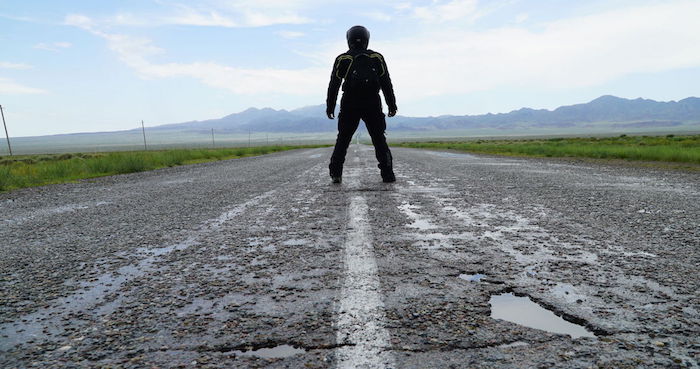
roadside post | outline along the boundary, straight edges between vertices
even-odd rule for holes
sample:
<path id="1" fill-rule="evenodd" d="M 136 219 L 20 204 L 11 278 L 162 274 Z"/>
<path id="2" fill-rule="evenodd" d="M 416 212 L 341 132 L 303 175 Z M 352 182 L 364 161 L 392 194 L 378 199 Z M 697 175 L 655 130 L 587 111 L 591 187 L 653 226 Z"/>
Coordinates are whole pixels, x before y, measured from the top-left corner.
<path id="1" fill-rule="evenodd" d="M 0 107 L 0 115 L 2 115 L 2 117 L 4 128 L 6 135 L 7 143 L 10 157 L 11 156 L 13 156 L 8 132 L 5 120 L 4 113 L 2 106 L 1 104 Z"/>
<path id="2" fill-rule="evenodd" d="M 146 151 L 148 150 L 146 140 L 145 129 L 144 125 L 144 121 L 143 120 L 141 121 L 142 129 L 144 144 L 144 148 Z"/>

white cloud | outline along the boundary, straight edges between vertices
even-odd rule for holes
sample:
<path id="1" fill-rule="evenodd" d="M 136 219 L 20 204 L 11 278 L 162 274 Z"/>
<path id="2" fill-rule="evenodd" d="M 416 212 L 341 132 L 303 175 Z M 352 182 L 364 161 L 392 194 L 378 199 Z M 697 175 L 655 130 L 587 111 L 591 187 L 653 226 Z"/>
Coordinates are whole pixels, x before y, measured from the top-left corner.
<path id="1" fill-rule="evenodd" d="M 286 39 L 292 39 L 299 38 L 305 36 L 305 33 L 301 32 L 293 31 L 280 31 L 276 33 L 282 37 Z"/>
<path id="2" fill-rule="evenodd" d="M 646 73 L 700 66 L 700 48 L 691 46 L 700 44 L 700 2 L 682 0 L 651 5 L 625 8 L 588 16 L 567 19 L 543 25 L 537 32 L 521 27 L 506 27 L 477 32 L 455 27 L 442 27 L 406 39 L 375 42 L 376 48 L 386 56 L 399 96 L 414 98 L 489 90 L 504 86 L 564 89 L 598 85 L 622 76 L 635 73 Z"/>
<path id="3" fill-rule="evenodd" d="M 180 77 L 188 77 L 197 79 L 209 86 L 225 89 L 243 95 L 270 93 L 293 94 L 311 94 L 323 90 L 323 81 L 327 75 L 327 70 L 311 69 L 290 70 L 269 68 L 257 69 L 246 69 L 205 62 L 195 63 L 174 63 L 160 64 L 146 63 L 136 66 L 138 72 L 144 76 L 157 78 Z M 324 78 L 320 79 L 321 74 Z"/>
<path id="4" fill-rule="evenodd" d="M 392 16 L 383 12 L 379 11 L 372 11 L 368 12 L 361 13 L 361 16 L 362 15 L 373 20 L 384 22 L 390 22 L 393 18 Z"/>
<path id="5" fill-rule="evenodd" d="M 473 19 L 478 15 L 478 0 L 451 0 L 449 1 L 434 1 L 431 5 L 414 7 L 410 8 L 413 14 L 413 16 L 423 21 L 437 23 L 456 20 Z"/>
<path id="6" fill-rule="evenodd" d="M 525 13 L 521 13 L 516 16 L 515 21 L 517 23 L 522 23 L 529 19 L 529 14 Z"/>
<path id="7" fill-rule="evenodd" d="M 73 45 L 69 42 L 54 42 L 50 43 L 40 43 L 34 46 L 34 48 L 43 50 L 52 51 L 59 51 L 62 49 L 68 48 L 72 46 Z"/>
<path id="8" fill-rule="evenodd" d="M 372 41 L 372 48 L 380 51 L 386 56 L 398 96 L 403 99 L 418 99 L 430 96 L 460 94 L 504 88 L 525 88 L 559 90 L 599 85 L 629 74 L 654 72 L 690 67 L 700 67 L 700 48 L 688 46 L 700 44 L 700 1 L 678 0 L 648 5 L 634 6 L 537 25 L 536 30 L 525 27 L 531 22 L 476 31 L 466 22 L 448 22 L 424 31 L 419 29 L 401 39 Z M 164 52 L 147 39 L 102 31 L 92 19 L 78 14 L 66 17 L 66 23 L 81 27 L 106 40 L 109 46 L 122 61 L 144 78 L 161 78 L 184 77 L 193 78 L 207 85 L 241 94 L 279 93 L 284 94 L 317 94 L 325 89 L 331 61 L 345 47 L 342 38 L 331 44 L 321 44 L 303 53 L 312 60 L 312 65 L 303 69 L 244 68 L 203 61 L 191 63 L 155 62 L 153 57 Z M 476 8 L 476 0 L 436 2 L 421 13 L 424 21 L 439 22 L 477 17 L 489 9 Z M 277 6 L 278 15 L 288 10 L 281 2 L 263 1 L 260 6 Z M 242 2 L 220 8 L 229 11 L 253 6 L 253 2 Z M 396 12 L 414 14 L 417 8 L 409 4 L 399 4 Z M 201 23 L 226 23 L 210 13 Z M 281 37 L 295 37 L 299 34 L 279 32 Z M 264 20 L 248 21 L 244 24 L 265 24 Z M 193 17 L 187 22 L 198 23 Z"/>
<path id="9" fill-rule="evenodd" d="M 323 90 L 323 85 L 328 74 L 326 69 L 310 68 L 296 70 L 267 68 L 254 69 L 238 68 L 211 62 L 179 63 L 155 63 L 149 60 L 153 56 L 160 54 L 164 51 L 153 45 L 150 40 L 121 34 L 115 34 L 104 32 L 95 28 L 93 22 L 89 22 L 82 18 L 66 19 L 66 24 L 74 24 L 106 40 L 110 49 L 116 53 L 120 60 L 133 69 L 143 78 L 161 78 L 184 77 L 194 78 L 209 86 L 225 89 L 238 94 L 255 94 L 270 93 L 299 94 L 316 93 Z"/>
<path id="10" fill-rule="evenodd" d="M 64 24 L 74 26 L 85 29 L 91 29 L 95 26 L 95 22 L 90 18 L 86 16 L 79 14 L 70 14 L 65 17 Z"/>
<path id="11" fill-rule="evenodd" d="M 33 68 L 33 66 L 27 64 L 19 63 L 4 62 L 0 62 L 0 68 L 4 69 L 25 70 Z"/>
<path id="12" fill-rule="evenodd" d="M 258 27 L 288 24 L 303 24 L 311 22 L 311 20 L 299 14 L 299 8 L 304 8 L 296 1 L 244 1 L 228 2 L 206 1 L 195 6 L 181 3 L 161 2 L 165 9 L 157 14 L 135 14 L 122 12 L 114 16 L 96 21 L 90 20 L 89 26 L 94 27 L 96 23 L 103 25 L 134 26 L 151 26 L 174 25 L 235 28 L 244 27 Z M 69 22 L 78 25 L 77 23 L 87 21 L 79 17 L 87 17 L 73 15 L 74 19 Z"/>
<path id="13" fill-rule="evenodd" d="M 234 28 L 242 25 L 230 17 L 223 15 L 216 11 L 202 12 L 189 8 L 185 8 L 178 11 L 176 15 L 167 16 L 162 19 L 162 22 L 168 24 L 182 25 L 199 26 L 224 27 Z"/>
<path id="14" fill-rule="evenodd" d="M 394 7 L 397 11 L 406 10 L 408 10 L 412 8 L 412 7 L 411 3 L 407 2 L 400 2 L 396 4 L 395 3 Z"/>
<path id="15" fill-rule="evenodd" d="M 43 94 L 48 92 L 46 90 L 25 86 L 17 83 L 7 78 L 0 77 L 0 94 L 8 95 L 31 94 Z"/>
<path id="16" fill-rule="evenodd" d="M 238 15 L 243 19 L 243 23 L 251 27 L 265 26 L 277 24 L 300 24 L 311 23 L 310 19 L 299 14 L 304 10 L 325 3 L 317 0 L 239 0 L 237 1 L 222 1 L 215 3 L 222 9 L 232 14 Z"/>
<path id="17" fill-rule="evenodd" d="M 21 22 L 36 23 L 42 23 L 37 20 L 33 18 L 29 17 L 18 16 L 6 14 L 0 14 L 0 18 L 2 18 Z"/>

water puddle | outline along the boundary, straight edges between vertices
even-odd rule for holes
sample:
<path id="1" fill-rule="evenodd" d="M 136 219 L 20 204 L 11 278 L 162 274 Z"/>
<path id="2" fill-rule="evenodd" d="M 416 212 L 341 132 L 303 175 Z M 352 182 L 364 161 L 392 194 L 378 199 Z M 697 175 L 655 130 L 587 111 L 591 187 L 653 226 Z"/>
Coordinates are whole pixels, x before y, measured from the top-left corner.
<path id="1" fill-rule="evenodd" d="M 249 238 L 246 238 L 248 246 L 258 246 L 264 244 L 262 243 L 267 243 L 273 239 L 272 237 L 247 237 Z"/>
<path id="2" fill-rule="evenodd" d="M 533 278 L 537 278 L 537 276 L 538 272 L 533 269 L 536 267 L 532 266 L 530 266 L 525 269 L 525 275 L 528 277 Z"/>
<path id="3" fill-rule="evenodd" d="M 496 220 L 498 212 L 495 206 L 490 204 L 481 204 L 475 205 L 470 208 L 465 210 L 457 208 L 456 206 L 442 204 L 442 207 L 445 212 L 459 219 L 469 225 L 481 227 L 488 227 L 489 221 Z"/>
<path id="4" fill-rule="evenodd" d="M 520 341 L 516 341 L 511 343 L 498 345 L 497 347 L 502 348 L 525 347 L 524 346 L 530 345 L 526 342 Z"/>
<path id="5" fill-rule="evenodd" d="M 430 222 L 423 216 L 413 211 L 421 208 L 421 207 L 404 202 L 397 208 L 401 211 L 412 220 L 412 224 L 409 224 L 408 227 L 415 228 L 422 230 L 429 230 L 439 228 Z"/>
<path id="6" fill-rule="evenodd" d="M 493 295 L 490 300 L 491 310 L 491 317 L 495 319 L 501 319 L 525 326 L 533 328 L 561 334 L 569 334 L 572 338 L 587 337 L 595 337 L 595 335 L 582 326 L 567 321 L 556 315 L 551 311 L 545 309 L 527 297 L 520 297 L 510 293 L 505 293 L 498 295 Z"/>
<path id="7" fill-rule="evenodd" d="M 304 239 L 290 239 L 282 242 L 282 245 L 287 246 L 300 246 L 309 244 L 309 241 Z"/>
<path id="8" fill-rule="evenodd" d="M 15 321 L 0 324 L 0 351 L 8 350 L 21 344 L 65 333 L 65 321 L 69 321 L 75 326 L 83 320 L 71 317 L 81 315 L 104 316 L 113 313 L 121 304 L 121 296 L 113 297 L 126 281 L 135 279 L 159 268 L 159 264 L 168 255 L 174 252 L 181 251 L 199 243 L 197 239 L 202 235 L 213 232 L 242 213 L 248 208 L 256 205 L 277 191 L 273 190 L 267 192 L 233 208 L 218 217 L 206 222 L 188 238 L 182 242 L 156 248 L 144 247 L 138 248 L 132 252 L 117 256 L 124 257 L 134 254 L 137 258 L 135 264 L 129 264 L 97 276 L 89 281 L 80 281 L 78 290 L 67 296 L 55 299 L 47 306 L 25 315 Z M 110 204 L 107 202 L 95 202 L 91 203 L 67 205 L 49 210 L 48 213 L 56 214 Z M 223 273 L 228 269 L 211 269 L 215 273 Z"/>
<path id="9" fill-rule="evenodd" d="M 223 226 L 225 223 L 230 221 L 242 214 L 250 207 L 258 205 L 259 203 L 273 195 L 277 190 L 271 190 L 253 198 L 243 203 L 236 206 L 225 212 L 218 217 L 214 219 L 208 221 L 204 227 L 205 229 L 210 231 L 215 230 Z"/>
<path id="10" fill-rule="evenodd" d="M 4 219 L 3 221 L 13 225 L 33 220 L 38 217 L 59 215 L 68 212 L 73 212 L 111 204 L 110 202 L 102 201 L 95 202 L 91 202 L 75 204 L 68 204 L 52 208 L 36 210 L 30 215 L 17 217 L 10 219 Z"/>
<path id="11" fill-rule="evenodd" d="M 426 153 L 437 156 L 441 157 L 450 158 L 468 158 L 472 159 L 477 158 L 473 155 L 469 154 L 450 152 L 436 151 L 426 151 Z"/>
<path id="12" fill-rule="evenodd" d="M 118 291 L 126 281 L 135 279 L 156 268 L 155 264 L 164 256 L 172 252 L 186 249 L 196 243 L 192 237 L 180 243 L 158 248 L 137 248 L 135 253 L 146 256 L 136 263 L 123 266 L 114 271 L 110 271 L 100 275 L 89 281 L 78 281 L 80 289 L 69 295 L 55 299 L 50 306 L 39 309 L 32 313 L 22 316 L 19 320 L 9 323 L 0 324 L 0 334 L 3 338 L 0 342 L 0 350 L 4 350 L 31 340 L 47 338 L 47 331 L 53 335 L 61 334 L 61 321 L 64 317 L 92 310 L 92 313 L 101 316 L 109 314 L 115 311 L 121 303 L 121 299 L 109 300 L 108 296 Z M 54 327 L 46 331 L 45 327 Z"/>
<path id="13" fill-rule="evenodd" d="M 411 235 L 411 240 L 416 242 L 412 244 L 425 250 L 437 251 L 440 250 L 453 249 L 452 239 L 459 238 L 459 235 L 454 235 L 439 233 L 420 234 L 416 233 L 416 234 Z"/>
<path id="14" fill-rule="evenodd" d="M 483 162 L 475 162 L 470 164 L 479 165 L 499 166 L 521 166 L 522 164 L 523 163 L 506 161 L 504 162 L 489 162 L 485 161 Z"/>
<path id="15" fill-rule="evenodd" d="M 162 247 L 152 248 L 146 247 L 136 248 L 136 253 L 148 256 L 142 261 L 139 263 L 144 263 L 151 264 L 158 258 L 164 255 L 172 253 L 174 251 L 181 251 L 195 244 L 194 238 L 188 238 L 182 242 Z"/>
<path id="16" fill-rule="evenodd" d="M 637 256 L 642 257 L 656 258 L 658 256 L 657 255 L 650 253 L 641 251 L 639 252 L 622 252 L 623 255 L 627 257 L 633 257 Z"/>
<path id="17" fill-rule="evenodd" d="M 471 282 L 481 282 L 482 279 L 486 277 L 486 275 L 477 273 L 478 274 L 460 274 L 458 277 L 464 280 Z"/>
<path id="18" fill-rule="evenodd" d="M 288 345 L 281 345 L 276 347 L 268 348 L 261 348 L 257 350 L 247 351 L 231 351 L 237 356 L 245 356 L 263 358 L 267 359 L 274 358 L 284 358 L 293 356 L 299 354 L 306 353 L 306 350 L 298 348 Z"/>

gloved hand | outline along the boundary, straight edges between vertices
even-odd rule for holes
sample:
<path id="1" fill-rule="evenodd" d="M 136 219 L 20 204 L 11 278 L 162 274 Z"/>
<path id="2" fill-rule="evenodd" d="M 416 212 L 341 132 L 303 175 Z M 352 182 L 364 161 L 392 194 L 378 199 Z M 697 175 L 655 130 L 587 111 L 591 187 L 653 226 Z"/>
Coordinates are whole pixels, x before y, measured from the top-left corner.
<path id="1" fill-rule="evenodd" d="M 328 119 L 334 119 L 335 115 L 334 114 L 334 109 L 327 108 L 326 112 Z"/>
<path id="2" fill-rule="evenodd" d="M 397 107 L 395 106 L 391 107 L 389 107 L 388 117 L 394 117 L 396 115 L 397 111 Z"/>

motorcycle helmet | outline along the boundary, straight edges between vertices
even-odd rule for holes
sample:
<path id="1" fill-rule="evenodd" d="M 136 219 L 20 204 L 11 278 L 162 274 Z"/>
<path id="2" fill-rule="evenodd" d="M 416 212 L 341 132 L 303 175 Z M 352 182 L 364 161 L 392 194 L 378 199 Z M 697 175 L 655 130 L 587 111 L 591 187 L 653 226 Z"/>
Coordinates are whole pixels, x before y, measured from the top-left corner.
<path id="1" fill-rule="evenodd" d="M 347 31 L 346 36 L 347 41 L 349 49 L 361 49 L 359 50 L 367 49 L 370 35 L 369 31 L 365 27 L 358 25 L 352 27 Z"/>

